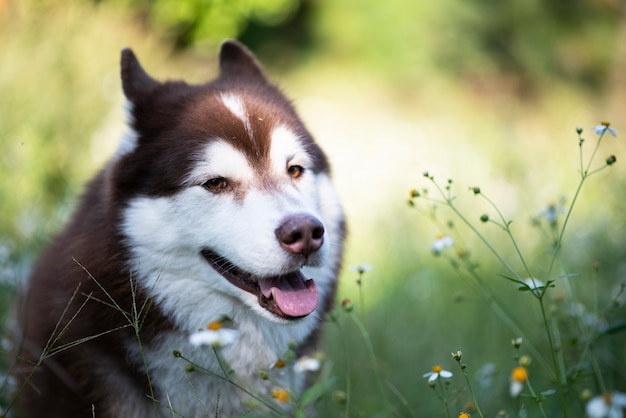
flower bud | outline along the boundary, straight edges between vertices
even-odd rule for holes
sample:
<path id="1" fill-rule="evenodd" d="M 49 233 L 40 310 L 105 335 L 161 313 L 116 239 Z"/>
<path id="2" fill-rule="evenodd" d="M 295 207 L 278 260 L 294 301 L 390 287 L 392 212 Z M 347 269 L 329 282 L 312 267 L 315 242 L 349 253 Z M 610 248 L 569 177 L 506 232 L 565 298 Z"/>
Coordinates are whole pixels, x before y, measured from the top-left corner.
<path id="1" fill-rule="evenodd" d="M 349 299 L 346 298 L 342 300 L 341 305 L 345 312 L 352 312 L 352 311 L 354 307 L 352 303 Z"/>
<path id="2" fill-rule="evenodd" d="M 586 403 L 587 402 L 593 397 L 593 393 L 590 389 L 586 388 L 580 394 L 580 399 L 584 402 Z"/>
<path id="3" fill-rule="evenodd" d="M 489 216 L 486 214 L 484 214 L 480 216 L 480 221 L 484 223 L 488 222 L 489 220 Z"/>
<path id="4" fill-rule="evenodd" d="M 336 403 L 340 405 L 344 405 L 347 401 L 347 393 L 341 390 L 336 390 L 333 395 L 333 399 Z"/>
<path id="5" fill-rule="evenodd" d="M 523 341 L 522 337 L 520 337 L 513 339 L 511 342 L 514 348 L 518 348 L 522 345 L 522 341 Z"/>
<path id="6" fill-rule="evenodd" d="M 616 162 L 616 156 L 614 155 L 610 155 L 606 160 L 606 164 L 610 166 Z"/>

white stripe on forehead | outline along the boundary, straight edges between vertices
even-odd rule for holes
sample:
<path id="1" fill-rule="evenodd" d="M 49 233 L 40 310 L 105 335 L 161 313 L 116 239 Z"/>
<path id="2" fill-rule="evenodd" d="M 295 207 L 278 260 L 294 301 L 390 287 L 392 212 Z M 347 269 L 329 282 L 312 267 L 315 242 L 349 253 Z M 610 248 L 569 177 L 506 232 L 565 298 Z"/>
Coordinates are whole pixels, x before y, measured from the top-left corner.
<path id="1" fill-rule="evenodd" d="M 223 177 L 245 182 L 253 181 L 254 175 L 253 169 L 242 152 L 229 143 L 221 139 L 217 139 L 208 143 L 200 155 L 197 162 L 184 183 L 188 185 L 197 185 L 205 182 L 212 178 L 219 177 Z"/>
<path id="2" fill-rule="evenodd" d="M 310 167 L 313 162 L 310 155 L 306 150 L 299 138 L 298 135 L 284 125 L 280 125 L 272 131 L 271 138 L 270 159 L 273 167 L 280 172 L 285 170 L 287 163 L 291 162 L 293 164 L 301 165 L 305 167 Z"/>
<path id="3" fill-rule="evenodd" d="M 246 111 L 243 101 L 241 97 L 233 94 L 222 93 L 220 96 L 221 99 L 226 108 L 236 117 L 241 120 L 250 139 L 253 139 L 253 132 L 249 117 Z"/>

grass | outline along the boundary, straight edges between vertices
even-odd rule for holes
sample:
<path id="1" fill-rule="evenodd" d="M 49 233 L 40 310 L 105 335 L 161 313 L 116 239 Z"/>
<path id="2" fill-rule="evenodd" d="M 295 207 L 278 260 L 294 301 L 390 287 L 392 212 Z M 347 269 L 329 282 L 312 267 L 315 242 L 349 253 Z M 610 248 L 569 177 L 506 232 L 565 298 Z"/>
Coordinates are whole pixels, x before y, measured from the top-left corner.
<path id="1" fill-rule="evenodd" d="M 345 264 L 371 263 L 372 271 L 343 270 L 337 308 L 327 320 L 323 348 L 325 359 L 312 390 L 306 395 L 289 394 L 297 415 L 308 414 L 307 406 L 315 403 L 321 416 L 371 417 L 376 416 L 457 416 L 461 410 L 476 416 L 583 416 L 587 399 L 611 390 L 626 391 L 626 339 L 624 335 L 624 223 L 626 184 L 621 159 L 626 148 L 622 135 L 604 138 L 598 154 L 590 159 L 597 136 L 589 128 L 605 117 L 619 127 L 624 110 L 618 85 L 592 95 L 553 82 L 540 99 L 525 101 L 498 94 L 483 94 L 460 82 L 439 77 L 431 68 L 415 79 L 429 82 L 409 87 L 368 74 L 368 69 L 321 55 L 305 63 L 282 81 L 304 118 L 331 158 L 337 184 L 348 214 L 350 233 Z M 51 5 L 37 13 L 22 8 L 17 16 L 2 15 L 0 86 L 0 142 L 2 149 L 0 172 L 0 311 L 8 318 L 17 283 L 26 275 L 32 258 L 67 216 L 80 186 L 103 162 L 117 141 L 119 112 L 118 55 L 121 48 L 131 44 L 147 63 L 163 63 L 168 52 L 117 9 L 75 2 L 62 10 Z M 511 374 L 519 366 L 528 372 L 520 396 L 510 397 Z M 436 365 L 453 373 L 452 379 L 437 379 L 433 389 L 423 376 Z M 430 247 L 441 233 L 453 237 L 454 245 L 434 255 Z M 405 197 L 411 188 L 430 191 L 414 200 L 415 208 L 406 207 Z M 617 155 L 617 163 L 586 179 L 611 154 Z M 523 279 L 534 276 L 546 286 L 531 290 Z M 140 310 L 129 313 L 129 324 L 139 325 Z M 584 124 L 582 148 L 575 133 L 575 125 Z M 176 59 L 163 67 L 179 67 L 184 76 L 183 60 Z M 6 408 L 12 400 L 3 389 L 0 405 Z M 193 78 L 206 78 L 196 63 Z M 3 358 L 2 371 L 10 368 L 11 356 Z M 553 226 L 547 217 L 552 210 L 559 220 Z M 228 378 L 226 365 L 219 378 Z M 2 336 L 10 335 L 5 323 Z M 451 354 L 461 352 L 460 362 Z"/>

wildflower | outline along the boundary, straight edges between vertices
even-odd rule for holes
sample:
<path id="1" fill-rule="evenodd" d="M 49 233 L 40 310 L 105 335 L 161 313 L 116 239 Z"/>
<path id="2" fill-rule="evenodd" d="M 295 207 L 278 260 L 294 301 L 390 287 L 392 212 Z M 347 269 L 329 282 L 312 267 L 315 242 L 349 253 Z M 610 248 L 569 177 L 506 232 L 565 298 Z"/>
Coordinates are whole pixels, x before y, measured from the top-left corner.
<path id="1" fill-rule="evenodd" d="M 510 393 L 511 397 L 517 397 L 522 392 L 524 384 L 528 378 L 528 373 L 526 368 L 522 366 L 519 366 L 514 368 L 511 374 L 510 383 Z"/>
<path id="2" fill-rule="evenodd" d="M 361 263 L 357 265 L 350 265 L 349 268 L 350 270 L 355 271 L 359 274 L 361 275 L 369 271 L 373 268 L 371 265 L 365 263 Z"/>
<path id="3" fill-rule="evenodd" d="M 462 357 L 462 351 L 458 350 L 458 351 L 451 353 L 454 359 L 459 363 Z"/>
<path id="4" fill-rule="evenodd" d="M 492 387 L 494 383 L 494 378 L 497 369 L 495 363 L 488 362 L 479 367 L 476 373 L 476 377 L 479 384 L 482 389 L 486 390 Z"/>
<path id="5" fill-rule="evenodd" d="M 541 296 L 545 287 L 545 284 L 540 280 L 532 277 L 524 279 L 524 282 L 529 289 L 537 296 Z"/>
<path id="6" fill-rule="evenodd" d="M 289 399 L 289 394 L 287 390 L 283 388 L 274 388 L 276 389 L 272 389 L 271 394 L 272 398 L 276 399 L 278 402 L 282 403 L 286 403 Z"/>
<path id="7" fill-rule="evenodd" d="M 189 338 L 189 342 L 193 345 L 198 347 L 199 346 L 209 345 L 215 347 L 227 346 L 235 342 L 239 335 L 239 331 L 234 329 L 223 328 L 221 322 L 217 321 L 213 321 L 207 325 L 207 329 L 192 333 Z"/>
<path id="8" fill-rule="evenodd" d="M 321 363 L 319 359 L 306 356 L 302 356 L 294 365 L 293 368 L 296 373 L 303 373 L 309 371 L 313 372 L 319 370 Z"/>
<path id="9" fill-rule="evenodd" d="M 547 207 L 540 212 L 538 216 L 539 218 L 543 218 L 547 221 L 549 225 L 556 225 L 557 221 L 559 215 L 564 214 L 565 210 L 564 206 L 560 203 L 550 203 Z"/>
<path id="10" fill-rule="evenodd" d="M 522 341 L 523 341 L 522 337 L 517 337 L 519 338 L 512 339 L 512 341 L 511 342 L 514 348 L 518 348 L 522 345 Z"/>
<path id="11" fill-rule="evenodd" d="M 423 374 L 423 377 L 428 377 L 428 382 L 430 383 L 435 381 L 436 380 L 440 377 L 444 378 L 448 378 L 452 377 L 453 374 L 449 371 L 443 369 L 440 365 L 435 365 L 437 366 L 432 367 L 431 372 L 430 372 Z"/>
<path id="12" fill-rule="evenodd" d="M 446 235 L 442 234 L 441 234 L 436 237 L 436 240 L 432 243 L 431 251 L 436 255 L 437 255 L 443 250 L 452 246 L 454 242 L 452 238 Z"/>
<path id="13" fill-rule="evenodd" d="M 608 392 L 603 395 L 594 397 L 586 404 L 586 413 L 591 418 L 623 418 L 624 416 L 623 409 L 626 408 L 626 394 L 620 392 L 614 391 L 612 392 Z"/>
<path id="14" fill-rule="evenodd" d="M 286 364 L 286 361 L 282 359 L 278 359 L 271 367 L 276 368 L 284 368 Z"/>
<path id="15" fill-rule="evenodd" d="M 614 128 L 610 127 L 610 123 L 608 122 L 603 121 L 598 125 L 593 128 L 596 134 L 596 135 L 600 136 L 604 134 L 607 130 L 613 137 L 616 137 L 617 132 Z"/>

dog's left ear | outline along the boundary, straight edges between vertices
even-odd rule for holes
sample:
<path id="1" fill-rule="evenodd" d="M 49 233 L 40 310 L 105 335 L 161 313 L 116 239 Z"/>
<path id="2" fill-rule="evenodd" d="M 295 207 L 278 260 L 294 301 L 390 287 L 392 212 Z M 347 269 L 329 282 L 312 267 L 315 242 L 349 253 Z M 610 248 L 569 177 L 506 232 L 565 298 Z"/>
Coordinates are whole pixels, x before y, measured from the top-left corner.
<path id="1" fill-rule="evenodd" d="M 121 74 L 123 91 L 127 99 L 134 103 L 156 88 L 160 84 L 147 74 L 130 48 L 124 48 L 121 53 Z"/>
<path id="2" fill-rule="evenodd" d="M 264 73 L 261 65 L 255 57 L 253 53 L 240 43 L 234 40 L 229 40 L 224 42 L 221 46 L 219 57 L 220 73 L 220 78 L 237 78 L 260 82 L 267 83 L 267 79 Z"/>

